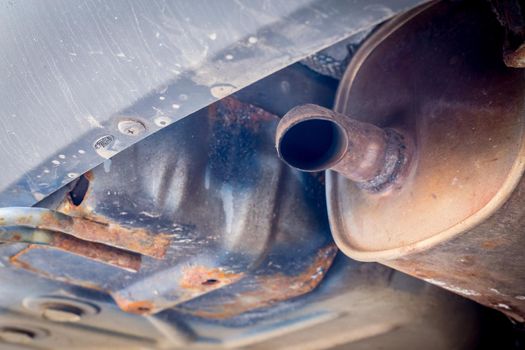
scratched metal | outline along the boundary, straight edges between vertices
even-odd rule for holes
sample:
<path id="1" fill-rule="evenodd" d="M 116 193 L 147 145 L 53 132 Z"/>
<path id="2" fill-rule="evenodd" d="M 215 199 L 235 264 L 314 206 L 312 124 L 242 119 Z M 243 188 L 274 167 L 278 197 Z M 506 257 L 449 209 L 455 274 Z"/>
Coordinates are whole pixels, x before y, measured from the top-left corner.
<path id="1" fill-rule="evenodd" d="M 84 0 L 17 1 L 1 0 L 0 6 L 0 159 L 4 169 L 0 174 L 0 206 L 30 206 L 86 171 L 145 137 L 231 93 L 340 40 L 386 19 L 423 0 L 394 0 L 371 5 L 367 0 L 351 1 L 332 0 L 254 1 L 175 1 L 153 0 L 112 1 Z M 121 119 L 139 119 L 146 131 L 136 136 L 122 135 L 116 126 Z"/>
<path id="2" fill-rule="evenodd" d="M 270 283 L 282 285 L 265 294 L 256 283 L 254 290 L 261 291 L 260 299 L 249 308 L 257 308 L 307 293 L 317 286 L 328 270 L 337 251 L 332 242 L 327 220 L 325 202 L 321 200 L 324 189 L 320 174 L 304 175 L 284 165 L 273 151 L 273 135 L 279 118 L 259 108 L 226 98 L 123 152 L 85 175 L 89 185 L 82 201 L 78 204 L 62 192 L 56 193 L 63 198 L 55 209 L 70 216 L 108 223 L 127 232 L 147 232 L 152 239 L 160 236 L 169 238 L 170 245 L 163 260 L 143 256 L 140 271 L 133 273 L 91 261 L 82 262 L 82 258 L 46 247 L 35 246 L 18 254 L 12 262 L 42 275 L 110 292 L 122 310 L 134 313 L 150 313 L 159 311 L 234 283 L 255 274 L 261 286 Z M 91 240 L 104 241 L 106 234 L 102 231 L 92 233 Z M 55 202 L 52 197 L 41 204 Z M 298 283 L 285 283 L 295 278 Z M 239 306 L 238 314 L 246 310 Z"/>

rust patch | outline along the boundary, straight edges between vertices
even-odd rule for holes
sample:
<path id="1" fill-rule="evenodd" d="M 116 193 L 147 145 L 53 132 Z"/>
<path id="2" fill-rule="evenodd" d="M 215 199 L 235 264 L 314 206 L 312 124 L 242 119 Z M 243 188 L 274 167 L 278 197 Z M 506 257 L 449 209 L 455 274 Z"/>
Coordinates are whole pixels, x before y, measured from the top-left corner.
<path id="1" fill-rule="evenodd" d="M 12 265 L 40 275 L 49 278 L 50 275 L 42 271 L 35 268 L 31 265 L 21 259 L 21 257 L 30 251 L 37 248 L 38 246 L 29 245 L 29 246 L 23 249 L 16 254 L 11 257 L 10 257 L 9 261 Z"/>
<path id="2" fill-rule="evenodd" d="M 479 255 L 461 255 L 456 252 L 448 252 L 444 249 L 421 253 L 410 257 L 394 260 L 384 263 L 388 266 L 418 278 L 454 293 L 473 300 L 481 304 L 495 309 L 520 322 L 525 318 L 524 303 L 514 297 L 515 286 L 513 281 L 509 282 L 507 273 L 497 269 L 501 261 L 495 261 L 493 269 L 488 269 L 483 262 L 478 261 L 477 256 L 482 257 L 486 241 L 490 247 L 495 242 L 500 242 L 496 239 L 483 241 L 479 244 L 471 244 L 471 252 Z M 470 247 L 464 242 L 451 241 L 449 245 L 456 248 L 463 247 Z M 493 249 L 507 250 L 505 246 L 501 247 L 497 244 Z M 458 255 L 451 259 L 454 254 Z M 503 270 L 510 267 L 506 266 Z"/>
<path id="3" fill-rule="evenodd" d="M 22 235 L 19 233 L 14 233 L 11 238 L 11 240 L 16 242 L 17 241 L 21 241 L 22 239 Z"/>
<path id="4" fill-rule="evenodd" d="M 83 174 L 86 179 L 91 182 L 92 181 L 94 180 L 94 175 L 92 171 L 91 170 Z"/>
<path id="5" fill-rule="evenodd" d="M 124 311 L 129 313 L 142 315 L 149 314 L 153 312 L 155 308 L 153 302 L 147 300 L 137 301 L 130 301 L 118 295 L 114 294 L 113 297 L 118 306 Z"/>
<path id="6" fill-rule="evenodd" d="M 491 240 L 486 240 L 481 244 L 482 248 L 487 249 L 494 249 L 499 247 L 505 244 L 505 242 L 501 239 L 489 239 Z"/>
<path id="7" fill-rule="evenodd" d="M 182 277 L 179 283 L 180 288 L 185 289 L 187 298 L 180 299 L 188 300 L 200 295 L 233 283 L 245 275 L 241 273 L 234 273 L 225 271 L 219 268 L 211 268 L 204 266 L 189 266 L 182 270 Z M 166 308 L 149 300 L 130 300 L 117 293 L 110 293 L 117 304 L 123 311 L 134 314 L 145 315 L 154 313 Z"/>
<path id="8" fill-rule="evenodd" d="M 193 310 L 181 309 L 186 313 L 205 318 L 217 319 L 230 318 L 246 312 L 270 306 L 276 303 L 294 298 L 305 294 L 315 289 L 322 280 L 330 267 L 338 251 L 336 245 L 331 245 L 321 249 L 317 254 L 312 264 L 300 274 L 295 276 L 290 276 L 282 274 L 267 276 L 258 276 L 252 291 L 238 293 L 233 300 L 229 301 L 205 310 Z"/>
<path id="9" fill-rule="evenodd" d="M 170 242 L 168 237 L 162 234 L 156 235 L 152 235 L 145 230 L 141 229 L 128 229 L 112 223 L 102 223 L 85 218 L 75 217 L 69 217 L 68 220 L 60 220 L 51 212 L 42 215 L 38 228 L 56 231 L 58 230 L 83 240 L 105 244 L 160 259 L 164 257 Z"/>
<path id="10" fill-rule="evenodd" d="M 184 268 L 182 272 L 183 276 L 179 283 L 180 287 L 187 290 L 191 290 L 193 292 L 197 292 L 202 293 L 228 285 L 240 279 L 245 274 L 241 273 L 228 272 L 218 268 L 211 268 L 204 266 L 189 266 Z"/>
<path id="11" fill-rule="evenodd" d="M 280 158 L 290 166 L 302 171 L 318 171 L 330 169 L 357 183 L 359 188 L 372 192 L 383 192 L 395 185 L 400 186 L 410 171 L 414 150 L 413 141 L 402 131 L 389 128 L 382 129 L 374 125 L 355 120 L 341 114 L 317 105 L 305 104 L 294 108 L 287 112 L 278 124 L 275 137 L 275 146 Z M 325 143 L 320 142 L 316 145 L 317 139 L 309 139 L 314 132 L 322 133 L 322 124 L 329 121 L 332 125 L 337 124 L 339 130 L 335 136 L 326 134 L 333 142 L 332 149 L 327 152 Z M 321 159 L 319 154 L 324 154 Z"/>
<path id="12" fill-rule="evenodd" d="M 141 256 L 135 253 L 129 252 L 102 244 L 98 243 L 84 241 L 64 234 L 55 234 L 52 246 L 59 249 L 100 262 L 104 263 L 127 270 L 127 271 L 136 272 L 140 269 L 141 263 Z"/>
<path id="13" fill-rule="evenodd" d="M 30 251 L 38 249 L 50 249 L 46 246 L 34 245 L 30 245 L 23 249 L 9 259 L 10 264 L 14 266 L 36 274 L 40 276 L 48 279 L 66 283 L 80 286 L 85 288 L 92 289 L 108 293 L 108 292 L 98 285 L 87 281 L 80 280 L 76 280 L 54 275 L 39 269 L 26 262 L 22 260 L 23 256 L 29 253 Z"/>
<path id="14" fill-rule="evenodd" d="M 517 68 L 524 68 L 525 66 L 525 44 L 524 43 L 514 51 L 504 53 L 504 62 L 508 67 Z"/>
<path id="15" fill-rule="evenodd" d="M 53 237 L 51 242 L 49 242 L 49 246 L 60 250 L 100 262 L 132 272 L 136 272 L 140 269 L 141 263 L 141 255 L 129 252 L 123 250 L 98 243 L 88 242 L 60 233 L 53 233 Z M 11 258 L 11 262 L 19 261 L 22 253 L 20 252 Z M 20 235 L 15 233 L 12 238 L 12 241 L 19 241 L 23 238 Z M 24 265 L 22 267 L 32 271 L 28 266 Z M 32 245 L 34 248 L 41 247 L 40 245 Z"/>

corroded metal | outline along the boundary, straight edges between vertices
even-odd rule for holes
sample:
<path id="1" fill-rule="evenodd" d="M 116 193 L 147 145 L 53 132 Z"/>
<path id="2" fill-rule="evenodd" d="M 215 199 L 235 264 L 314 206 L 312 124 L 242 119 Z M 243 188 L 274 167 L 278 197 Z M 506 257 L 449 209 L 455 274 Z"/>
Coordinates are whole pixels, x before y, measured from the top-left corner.
<path id="1" fill-rule="evenodd" d="M 184 310 L 205 312 L 203 305 L 188 303 L 202 297 L 228 290 L 228 297 L 220 301 L 231 306 L 231 311 L 223 314 L 224 318 L 259 308 L 268 307 L 311 291 L 321 282 L 333 260 L 336 252 L 329 230 L 323 193 L 324 189 L 320 174 L 303 174 L 284 165 L 276 155 L 273 146 L 273 138 L 278 121 L 277 117 L 257 107 L 227 98 L 198 113 L 161 131 L 153 138 L 139 143 L 86 174 L 68 196 L 66 191 L 42 202 L 62 218 L 102 223 L 107 227 L 126 228 L 131 233 L 128 238 L 141 237 L 168 237 L 170 244 L 162 260 L 143 255 L 139 272 L 131 273 L 78 258 L 62 252 L 35 246 L 17 253 L 10 261 L 18 266 L 52 279 L 108 292 L 123 311 L 135 314 L 152 314 L 187 303 Z M 251 286 L 252 302 L 238 296 L 244 292 L 247 284 Z M 138 246 L 145 243 L 136 238 Z M 102 230 L 97 237 L 105 237 Z M 158 246 L 143 244 L 150 248 Z"/>
<path id="2" fill-rule="evenodd" d="M 308 104 L 296 107 L 291 110 L 281 119 L 276 132 L 276 147 L 281 158 L 290 165 L 304 171 L 316 171 L 330 169 L 357 183 L 360 188 L 377 192 L 382 191 L 394 185 L 400 185 L 408 171 L 413 155 L 413 143 L 409 137 L 405 137 L 401 132 L 394 129 L 382 129 L 371 124 L 358 121 L 320 106 Z"/>
<path id="3" fill-rule="evenodd" d="M 443 2 L 426 5 L 399 17 L 379 29 L 356 54 L 341 83 L 335 105 L 336 112 L 383 127 L 397 128 L 413 139 L 416 148 L 413 164 L 405 180 L 390 192 L 380 195 L 364 191 L 354 183 L 334 172 L 327 172 L 327 191 L 330 221 L 336 243 L 350 257 L 366 261 L 378 261 L 502 311 L 520 322 L 525 320 L 525 269 L 523 231 L 523 172 L 525 164 L 525 77 L 522 71 L 506 67 L 501 56 L 504 34 L 488 4 L 467 1 L 457 3 Z"/>
<path id="4" fill-rule="evenodd" d="M 202 302 L 200 307 L 194 309 L 191 303 L 177 307 L 179 311 L 199 317 L 214 319 L 221 319 L 234 317 L 250 311 L 256 310 L 309 293 L 319 284 L 330 267 L 338 250 L 335 245 L 329 245 L 318 252 L 310 266 L 306 266 L 299 274 L 293 275 L 282 273 L 271 275 L 252 275 L 241 281 L 240 286 L 224 293 L 215 295 L 210 295 L 206 301 Z"/>
<path id="5" fill-rule="evenodd" d="M 22 227 L 4 227 L 0 229 L 0 241 L 6 243 L 25 243 L 43 245 L 59 249 L 97 261 L 128 270 L 136 272 L 140 268 L 141 262 L 141 258 L 139 254 L 134 253 L 109 246 L 99 243 L 84 241 L 73 236 L 58 232 Z M 16 264 L 15 259 L 11 262 Z"/>
<path id="6" fill-rule="evenodd" d="M 524 5 L 523 1 L 517 0 L 491 0 L 490 3 L 498 21 L 504 29 L 505 37 L 502 48 L 504 62 L 508 67 L 519 68 L 525 68 L 525 18 Z"/>
<path id="7" fill-rule="evenodd" d="M 102 274 L 109 280 L 119 280 L 123 275 L 110 267 L 52 248 L 38 248 L 27 251 L 19 258 L 51 273 L 55 264 L 68 273 L 59 273 L 43 278 L 26 270 L 11 266 L 5 258 L 16 254 L 25 244 L 0 244 L 0 281 L 0 326 L 33 325 L 48 330 L 52 336 L 35 341 L 34 347 L 41 349 L 132 349 L 137 348 L 160 349 L 172 348 L 191 349 L 216 348 L 271 349 L 292 348 L 304 350 L 308 349 L 362 347 L 380 348 L 386 344 L 394 344 L 403 349 L 470 349 L 480 342 L 488 348 L 507 348 L 502 344 L 513 341 L 502 332 L 490 332 L 489 344 L 478 336 L 481 323 L 487 329 L 500 329 L 497 321 L 505 322 L 503 318 L 486 319 L 483 307 L 378 264 L 356 262 L 339 254 L 318 286 L 305 294 L 286 300 L 265 303 L 263 307 L 228 318 L 208 319 L 191 315 L 188 310 L 220 311 L 221 301 L 229 301 L 240 288 L 239 284 L 256 286 L 253 274 L 248 273 L 247 278 L 218 289 L 158 314 L 145 317 L 124 312 L 114 305 L 106 293 L 80 287 L 70 279 L 85 277 L 82 273 L 89 268 L 93 275 Z M 317 265 L 291 245 L 306 247 L 306 242 L 315 239 L 307 225 L 291 218 L 289 239 L 283 240 L 283 235 L 276 235 L 267 248 L 281 246 L 283 251 L 276 251 L 258 266 L 270 266 L 281 279 L 282 285 L 275 282 L 273 296 L 280 296 L 279 289 L 289 296 L 293 289 L 287 287 L 300 279 L 301 291 L 309 289 L 308 267 Z M 294 105 L 315 101 L 328 94 L 306 83 L 303 75 L 312 78 L 312 73 L 295 66 L 249 89 L 258 99 L 242 96 L 254 104 L 260 104 L 275 114 L 283 114 Z M 86 315 L 76 324 L 56 323 L 43 318 L 40 306 L 61 304 L 64 299 L 87 302 L 100 308 L 98 314 Z M 117 171 L 119 162 L 114 157 L 112 162 L 96 172 L 89 181 L 99 183 L 106 175 Z M 322 188 L 311 196 L 319 205 L 319 214 L 324 212 L 324 192 Z M 313 257 L 326 253 L 321 259 L 327 265 L 332 252 L 327 248 L 308 252 Z M 102 197 L 108 206 L 125 199 L 113 193 L 122 189 L 116 187 L 109 197 Z M 88 191 L 84 198 L 79 185 L 73 193 L 77 204 L 97 193 Z M 305 181 L 305 192 L 294 192 L 299 199 L 318 188 Z M 152 175 L 155 169 L 146 162 L 144 172 L 156 182 L 161 177 Z M 38 308 L 26 308 L 27 297 L 38 300 Z M 286 203 L 278 212 L 285 214 L 300 212 L 300 206 L 290 212 Z M 196 136 L 189 144 L 199 147 L 206 141 Z M 290 82 L 290 92 L 279 98 L 285 82 Z M 123 209 L 108 217 L 124 221 Z M 162 143 L 155 134 L 149 146 L 155 148 Z M 321 172 L 311 177 L 321 184 L 325 181 Z M 291 171 L 292 176 L 306 181 L 311 178 Z M 123 182 L 136 178 L 129 168 Z M 289 76 L 287 72 L 296 68 L 303 73 Z M 126 160 L 136 167 L 142 158 Z M 321 276 L 316 271 L 313 275 L 314 285 Z M 162 283 L 169 284 L 174 280 L 168 275 Z M 145 259 L 147 263 L 164 264 L 157 260 Z M 260 275 L 271 276 L 271 270 L 262 271 Z M 167 152 L 177 152 L 178 148 L 169 147 Z M 11 348 L 9 344 L 1 343 L 0 348 Z M 171 130 L 167 135 L 180 137 Z M 59 208 L 47 202 L 47 208 Z M 325 97 L 325 101 L 325 105 L 331 104 L 330 99 Z M 290 246 L 277 242 L 290 241 Z M 156 233 L 154 225 L 147 229 Z M 130 181 L 136 190 L 137 181 Z M 156 289 L 161 283 L 150 285 Z M 206 119 L 206 115 L 200 114 L 200 119 Z M 216 258 L 212 251 L 208 257 Z M 236 127 L 233 121 L 228 128 Z M 269 283 L 275 280 L 260 279 Z M 193 204 L 199 203 L 197 195 Z M 187 231 L 177 232 L 184 236 Z M 150 218 L 142 214 L 139 218 Z"/>
<path id="8" fill-rule="evenodd" d="M 161 234 L 153 236 L 144 230 L 138 229 L 130 229 L 110 223 L 105 223 L 78 217 L 69 216 L 59 212 L 43 208 L 33 208 L 12 207 L 8 208 L 0 208 L 0 226 L 9 227 L 21 227 L 36 228 L 42 230 L 57 232 L 69 235 L 85 241 L 100 243 L 161 259 L 164 255 L 169 243 L 169 238 Z"/>

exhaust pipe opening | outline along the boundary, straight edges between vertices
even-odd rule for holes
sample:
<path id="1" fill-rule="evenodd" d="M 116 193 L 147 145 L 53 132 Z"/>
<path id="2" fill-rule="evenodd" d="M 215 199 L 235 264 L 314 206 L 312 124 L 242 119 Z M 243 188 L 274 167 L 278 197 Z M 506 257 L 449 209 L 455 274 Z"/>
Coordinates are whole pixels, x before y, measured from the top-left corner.
<path id="1" fill-rule="evenodd" d="M 336 122 L 322 118 L 312 118 L 299 121 L 292 125 L 284 132 L 278 145 L 278 151 L 282 159 L 289 165 L 300 170 L 311 172 L 324 170 L 330 168 L 341 160 L 346 150 L 348 141 L 344 129 L 339 125 Z"/>
<path id="2" fill-rule="evenodd" d="M 383 129 L 371 124 L 359 121 L 317 105 L 307 104 L 293 108 L 282 118 L 277 127 L 276 134 L 276 148 L 281 159 L 290 166 L 302 171 L 312 172 L 329 169 L 338 172 L 350 180 L 356 182 L 359 187 L 374 192 L 380 192 L 385 190 L 395 183 L 400 183 L 402 175 L 407 173 L 413 151 L 413 143 L 397 131 L 389 128 Z"/>

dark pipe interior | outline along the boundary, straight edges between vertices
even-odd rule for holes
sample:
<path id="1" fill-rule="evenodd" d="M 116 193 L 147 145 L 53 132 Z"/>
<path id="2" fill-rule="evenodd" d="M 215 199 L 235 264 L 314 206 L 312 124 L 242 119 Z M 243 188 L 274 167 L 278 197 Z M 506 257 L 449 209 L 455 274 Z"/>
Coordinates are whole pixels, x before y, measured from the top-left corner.
<path id="1" fill-rule="evenodd" d="M 309 119 L 294 125 L 283 135 L 279 144 L 280 153 L 283 160 L 293 167 L 306 171 L 312 171 L 323 170 L 330 167 L 338 161 L 345 150 L 344 147 L 344 132 L 337 124 L 331 121 L 323 119 Z"/>

